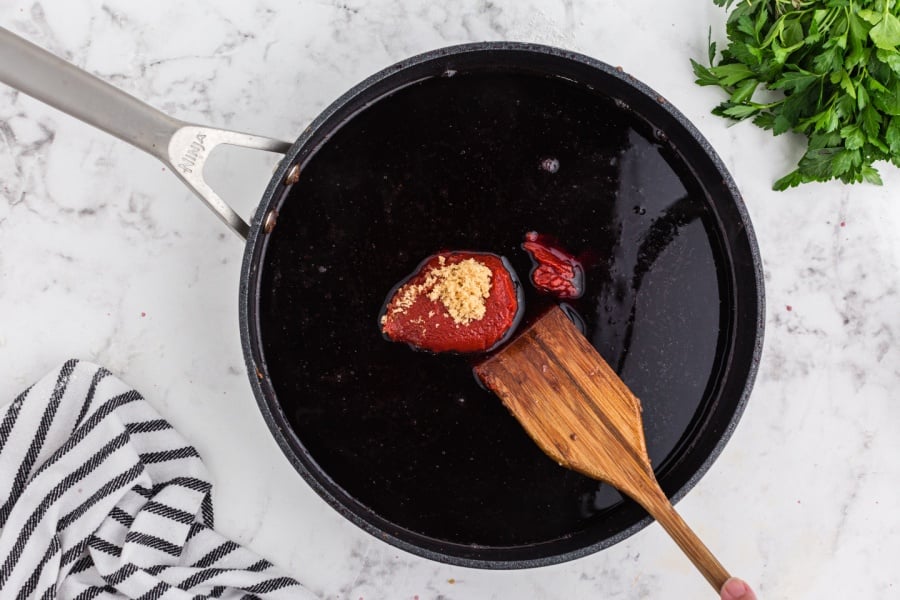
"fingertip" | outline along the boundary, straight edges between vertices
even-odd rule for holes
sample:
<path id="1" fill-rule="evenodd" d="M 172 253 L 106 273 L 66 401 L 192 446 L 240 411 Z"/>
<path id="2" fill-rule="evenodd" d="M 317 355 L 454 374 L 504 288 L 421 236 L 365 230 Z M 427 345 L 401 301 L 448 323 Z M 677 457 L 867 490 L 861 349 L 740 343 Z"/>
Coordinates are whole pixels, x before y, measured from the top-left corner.
<path id="1" fill-rule="evenodd" d="M 738 578 L 730 578 L 723 586 L 721 590 L 721 600 L 756 600 L 756 596 L 752 591 L 747 583 Z"/>

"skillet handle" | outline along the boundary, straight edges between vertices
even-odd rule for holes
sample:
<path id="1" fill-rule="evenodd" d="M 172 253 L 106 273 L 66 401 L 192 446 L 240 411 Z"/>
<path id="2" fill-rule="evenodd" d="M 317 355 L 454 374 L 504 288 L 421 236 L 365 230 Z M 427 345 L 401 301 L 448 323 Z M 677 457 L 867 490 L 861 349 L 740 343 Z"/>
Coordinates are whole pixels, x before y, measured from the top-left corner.
<path id="1" fill-rule="evenodd" d="M 178 177 L 204 201 L 215 214 L 245 241 L 249 234 L 249 226 L 225 201 L 220 198 L 203 177 L 203 168 L 213 149 L 220 145 L 231 145 L 283 154 L 290 149 L 291 143 L 261 136 L 188 124 L 181 127 L 172 135 L 168 145 L 168 158 L 162 160 Z"/>
<path id="2" fill-rule="evenodd" d="M 100 129 L 158 158 L 207 204 L 212 211 L 245 240 L 250 230 L 248 224 L 212 190 L 203 177 L 203 167 L 212 150 L 218 145 L 227 144 L 285 154 L 291 143 L 254 135 L 197 126 L 172 118 L 105 82 L 12 33 L 0 26 L 0 81 L 68 114 Z"/>

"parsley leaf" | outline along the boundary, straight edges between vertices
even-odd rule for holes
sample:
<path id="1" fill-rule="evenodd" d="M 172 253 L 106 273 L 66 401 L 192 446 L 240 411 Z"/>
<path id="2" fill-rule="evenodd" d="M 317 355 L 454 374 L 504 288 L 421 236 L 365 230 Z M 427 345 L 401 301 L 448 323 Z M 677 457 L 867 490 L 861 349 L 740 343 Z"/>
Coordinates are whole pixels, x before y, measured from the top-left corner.
<path id="1" fill-rule="evenodd" d="M 808 147 L 795 169 L 774 183 L 773 189 L 782 190 L 808 182 L 838 179 L 847 183 L 865 182 L 881 185 L 882 179 L 872 163 L 884 160 L 900 167 L 900 0 L 711 0 L 729 11 L 726 27 L 728 44 L 718 55 L 710 27 L 707 44 L 708 67 L 691 60 L 697 85 L 722 87 L 728 98 L 713 109 L 714 114 L 734 120 L 750 119 L 757 126 L 778 135 L 790 131 L 807 136 Z M 754 99 L 759 90 L 769 90 L 764 100 Z"/>
<path id="2" fill-rule="evenodd" d="M 879 49 L 888 50 L 894 50 L 900 42 L 900 21 L 897 17 L 890 13 L 886 12 L 881 20 L 870 29 L 869 36 Z"/>

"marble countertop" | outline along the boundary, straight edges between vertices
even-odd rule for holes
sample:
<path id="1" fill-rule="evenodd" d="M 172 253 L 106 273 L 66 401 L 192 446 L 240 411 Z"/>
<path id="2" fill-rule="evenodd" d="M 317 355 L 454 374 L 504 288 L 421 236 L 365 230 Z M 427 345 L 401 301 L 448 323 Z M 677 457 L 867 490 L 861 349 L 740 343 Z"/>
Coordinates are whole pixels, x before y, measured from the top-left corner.
<path id="1" fill-rule="evenodd" d="M 775 194 L 769 184 L 802 154 L 802 140 L 729 124 L 708 113 L 719 97 L 715 90 L 693 86 L 688 59 L 704 57 L 708 24 L 721 37 L 725 15 L 709 1 L 506 0 L 433 3 L 416 0 L 232 0 L 216 2 L 85 0 L 66 2 L 8 0 L 0 4 L 1 24 L 178 118 L 292 140 L 329 103 L 365 76 L 410 55 L 444 45 L 495 39 L 534 41 L 570 48 L 622 67 L 664 95 L 692 120 L 720 154 L 743 192 L 759 240 L 767 288 L 766 343 L 756 386 L 738 429 L 718 461 L 678 508 L 732 571 L 752 582 L 763 598 L 900 598 L 896 561 L 900 553 L 900 348 L 900 169 L 883 167 L 884 187 L 819 184 Z M 325 599 L 711 598 L 710 590 L 657 524 L 593 556 L 551 567 L 507 572 L 471 570 L 432 562 L 390 547 L 339 516 L 297 476 L 268 433 L 247 383 L 237 325 L 238 286 L 242 244 L 155 159 L 10 89 L 0 85 L 0 404 L 69 356 L 102 363 L 135 386 L 198 448 L 214 476 L 218 529 L 281 565 Z M 227 150 L 209 166 L 213 181 L 240 213 L 250 215 L 277 160 L 263 153 Z"/>

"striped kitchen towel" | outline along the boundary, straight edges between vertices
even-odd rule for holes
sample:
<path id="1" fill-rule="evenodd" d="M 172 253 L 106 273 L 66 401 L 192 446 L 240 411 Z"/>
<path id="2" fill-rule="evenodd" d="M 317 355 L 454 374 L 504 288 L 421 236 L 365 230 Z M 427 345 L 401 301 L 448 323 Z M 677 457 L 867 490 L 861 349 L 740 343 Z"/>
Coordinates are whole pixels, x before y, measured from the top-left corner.
<path id="1" fill-rule="evenodd" d="M 7 599 L 200 599 L 309 599 L 313 596 L 267 561 L 214 532 L 210 477 L 198 454 L 138 393 L 101 367 L 72 359 L 0 410 L 0 598 Z"/>

